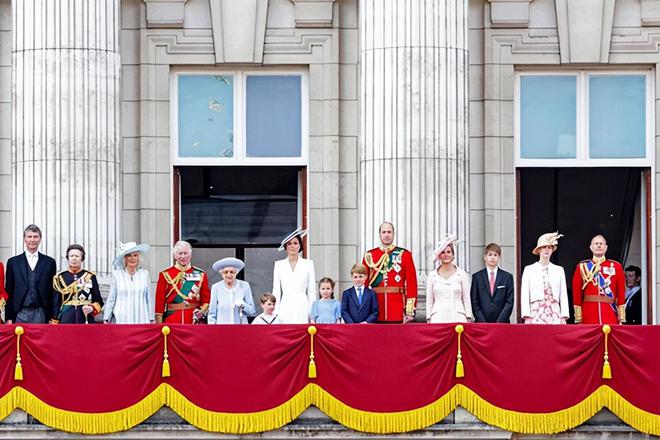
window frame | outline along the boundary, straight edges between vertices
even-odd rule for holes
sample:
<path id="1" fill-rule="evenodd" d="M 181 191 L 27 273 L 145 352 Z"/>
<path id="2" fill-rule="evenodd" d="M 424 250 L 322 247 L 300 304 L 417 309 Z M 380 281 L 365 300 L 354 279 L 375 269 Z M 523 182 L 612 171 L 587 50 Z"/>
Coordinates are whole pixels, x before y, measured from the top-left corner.
<path id="1" fill-rule="evenodd" d="M 309 105 L 308 70 L 295 67 L 261 68 L 243 68 L 226 69 L 214 68 L 173 68 L 170 73 L 170 126 L 172 130 L 170 138 L 171 163 L 175 166 L 274 166 L 279 165 L 307 167 L 309 143 Z M 233 100 L 234 98 L 233 113 L 234 148 L 232 157 L 183 157 L 179 156 L 178 133 L 179 124 L 178 103 L 178 80 L 180 75 L 233 75 L 234 81 Z M 246 80 L 248 76 L 276 76 L 279 75 L 299 75 L 301 79 L 301 156 L 279 157 L 247 157 L 246 132 L 247 105 Z"/>
<path id="2" fill-rule="evenodd" d="M 522 167 L 651 167 L 654 161 L 655 151 L 655 94 L 652 69 L 648 68 L 621 70 L 597 70 L 599 69 L 545 71 L 541 70 L 518 70 L 515 74 L 514 103 L 514 133 L 515 167 Z M 645 139 L 646 153 L 644 158 L 589 158 L 589 77 L 594 76 L 645 76 Z M 521 126 L 520 115 L 521 93 L 521 80 L 522 76 L 576 76 L 576 158 L 545 158 L 541 159 L 533 158 L 523 158 L 521 154 Z"/>

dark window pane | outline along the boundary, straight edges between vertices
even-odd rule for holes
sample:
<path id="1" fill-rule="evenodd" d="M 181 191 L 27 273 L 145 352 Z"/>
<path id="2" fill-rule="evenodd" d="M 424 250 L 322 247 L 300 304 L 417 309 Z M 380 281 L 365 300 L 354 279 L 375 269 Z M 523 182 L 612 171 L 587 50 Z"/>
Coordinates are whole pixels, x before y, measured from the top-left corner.
<path id="1" fill-rule="evenodd" d="M 298 168 L 294 167 L 181 167 L 181 238 L 197 245 L 276 245 L 288 233 L 297 227 L 298 219 Z"/>

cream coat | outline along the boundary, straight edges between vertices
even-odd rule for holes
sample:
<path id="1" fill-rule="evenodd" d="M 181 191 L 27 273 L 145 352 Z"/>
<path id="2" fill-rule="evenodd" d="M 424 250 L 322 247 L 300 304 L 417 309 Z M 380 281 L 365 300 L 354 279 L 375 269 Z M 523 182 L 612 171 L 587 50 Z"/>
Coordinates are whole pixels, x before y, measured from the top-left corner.
<path id="1" fill-rule="evenodd" d="M 532 265 L 526 266 L 523 272 L 521 284 L 521 315 L 523 318 L 531 316 L 531 303 L 544 300 L 543 267 L 538 261 Z M 548 275 L 553 297 L 559 302 L 562 318 L 569 318 L 569 306 L 564 268 L 549 262 L 548 269 Z"/>
<path id="2" fill-rule="evenodd" d="M 470 294 L 470 279 L 465 271 L 457 267 L 455 272 L 450 278 L 446 279 L 439 275 L 436 270 L 429 272 L 426 285 L 426 296 L 427 320 L 431 323 L 442 323 L 465 322 L 473 319 L 472 312 Z"/>

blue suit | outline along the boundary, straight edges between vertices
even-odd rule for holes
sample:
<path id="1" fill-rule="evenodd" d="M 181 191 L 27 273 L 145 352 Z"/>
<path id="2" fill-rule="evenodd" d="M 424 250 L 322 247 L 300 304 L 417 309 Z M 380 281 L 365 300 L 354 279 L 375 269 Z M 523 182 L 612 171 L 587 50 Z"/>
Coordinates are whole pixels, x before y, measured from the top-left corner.
<path id="1" fill-rule="evenodd" d="M 364 322 L 373 323 L 377 321 L 378 315 L 378 304 L 375 292 L 364 285 L 361 303 L 358 299 L 356 288 L 352 287 L 344 291 L 342 295 L 342 300 L 341 315 L 345 323 L 360 323 Z"/>

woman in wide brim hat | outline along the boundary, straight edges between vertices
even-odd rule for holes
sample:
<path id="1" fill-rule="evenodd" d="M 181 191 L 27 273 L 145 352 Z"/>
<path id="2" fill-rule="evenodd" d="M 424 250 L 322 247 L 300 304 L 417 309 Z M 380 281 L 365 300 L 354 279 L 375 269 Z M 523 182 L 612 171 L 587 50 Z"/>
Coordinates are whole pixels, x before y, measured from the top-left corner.
<path id="1" fill-rule="evenodd" d="M 114 322 L 120 324 L 144 324 L 154 322 L 154 302 L 150 290 L 150 281 L 149 272 L 145 269 L 140 267 L 140 257 L 146 254 L 149 249 L 149 244 L 138 244 L 134 242 L 120 243 L 117 254 L 113 262 L 112 282 L 109 295 L 104 308 L 104 323 Z"/>
<path id="2" fill-rule="evenodd" d="M 245 266 L 244 262 L 238 258 L 228 257 L 219 260 L 214 263 L 212 267 L 213 271 L 221 274 L 223 280 L 215 283 L 211 289 L 211 299 L 209 305 L 208 320 L 208 324 L 248 324 L 247 316 L 255 316 L 255 308 L 251 289 L 249 283 L 245 281 L 236 279 L 237 275 Z"/>
<path id="3" fill-rule="evenodd" d="M 521 316 L 525 323 L 534 324 L 565 324 L 569 316 L 569 307 L 565 274 L 563 267 L 551 263 L 550 258 L 557 248 L 559 238 L 564 237 L 557 232 L 542 234 L 537 241 L 537 245 L 531 252 L 539 256 L 539 260 L 531 265 L 526 266 L 523 272 L 521 284 Z"/>
<path id="4" fill-rule="evenodd" d="M 450 233 L 445 239 L 438 243 L 433 253 L 436 268 L 427 275 L 426 292 L 427 322 L 434 323 L 467 322 L 473 320 L 470 295 L 470 282 L 468 274 L 455 264 L 456 252 L 456 236 Z"/>
<path id="5" fill-rule="evenodd" d="M 312 304 L 316 298 L 316 285 L 314 264 L 312 260 L 306 259 L 299 255 L 303 246 L 303 238 L 308 232 L 300 227 L 285 237 L 281 242 L 279 250 L 285 250 L 287 254 L 286 258 L 276 261 L 274 266 L 273 287 L 272 291 L 276 299 L 276 312 L 284 323 L 308 323 Z"/>

